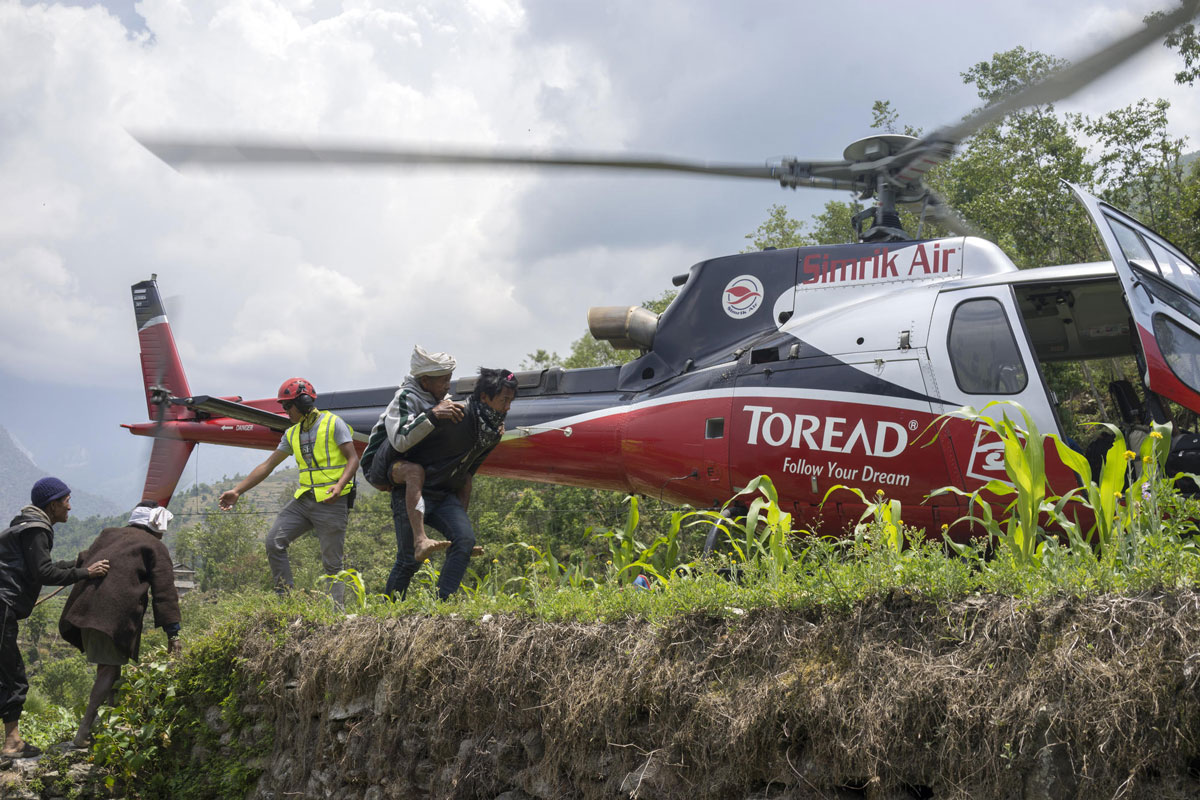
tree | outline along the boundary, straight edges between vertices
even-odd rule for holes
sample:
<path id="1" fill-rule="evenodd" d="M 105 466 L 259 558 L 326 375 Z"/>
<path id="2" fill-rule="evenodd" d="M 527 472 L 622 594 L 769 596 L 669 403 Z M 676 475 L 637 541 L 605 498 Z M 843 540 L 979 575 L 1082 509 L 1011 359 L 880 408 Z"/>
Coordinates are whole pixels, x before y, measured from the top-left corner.
<path id="1" fill-rule="evenodd" d="M 1000 122 L 986 127 L 964 142 L 957 156 L 931 172 L 928 182 L 987 238 L 999 244 L 1020 267 L 1090 261 L 1099 257 L 1088 222 L 1062 181 L 1091 186 L 1095 169 L 1087 159 L 1087 149 L 1077 142 L 1072 124 L 1057 115 L 1049 103 L 1013 113 Z M 1037 81 L 1067 62 L 1051 56 L 1019 47 L 995 54 L 990 62 L 980 62 L 961 74 L 965 83 L 974 84 L 981 100 L 988 105 Z"/>
<path id="2" fill-rule="evenodd" d="M 745 253 L 755 252 L 771 248 L 779 249 L 811 245 L 815 243 L 812 238 L 804 233 L 804 224 L 789 216 L 786 206 L 774 203 L 769 209 L 767 219 L 753 232 L 745 235 L 745 238 L 751 241 L 751 245 L 741 251 Z"/>
<path id="3" fill-rule="evenodd" d="M 872 114 L 873 120 L 870 127 L 874 129 L 879 129 L 889 134 L 897 134 L 896 125 L 899 119 L 899 112 L 892 108 L 890 101 L 884 100 L 876 100 L 872 107 Z M 908 136 L 919 137 L 923 129 L 904 124 L 902 134 Z"/>
<path id="4" fill-rule="evenodd" d="M 1186 178 L 1181 158 L 1187 139 L 1171 137 L 1167 131 L 1167 113 L 1171 103 L 1162 99 L 1153 102 L 1143 99 L 1133 105 L 1109 112 L 1096 119 L 1085 119 L 1082 126 L 1084 132 L 1098 140 L 1102 149 L 1097 162 L 1098 182 L 1104 199 L 1139 217 L 1145 223 L 1173 241 L 1185 240 L 1195 225 L 1195 218 L 1188 219 L 1180 202 Z"/>
<path id="5" fill-rule="evenodd" d="M 233 511 L 205 512 L 201 524 L 179 530 L 176 546 L 177 557 L 182 561 L 191 563 L 195 569 L 198 588 L 202 590 L 233 590 L 255 586 L 265 588 L 269 587 L 269 572 L 261 540 L 264 526 L 263 521 L 247 504 L 245 508 L 238 506 Z"/>
<path id="6" fill-rule="evenodd" d="M 1200 77 L 1200 35 L 1194 23 L 1188 23 L 1177 28 L 1168 34 L 1163 44 L 1169 48 L 1178 50 L 1184 61 L 1184 69 L 1176 73 L 1175 82 L 1181 85 L 1185 84 L 1192 85 L 1196 79 Z M 1164 16 L 1166 12 L 1155 12 L 1144 18 L 1145 23 L 1149 23 Z"/>

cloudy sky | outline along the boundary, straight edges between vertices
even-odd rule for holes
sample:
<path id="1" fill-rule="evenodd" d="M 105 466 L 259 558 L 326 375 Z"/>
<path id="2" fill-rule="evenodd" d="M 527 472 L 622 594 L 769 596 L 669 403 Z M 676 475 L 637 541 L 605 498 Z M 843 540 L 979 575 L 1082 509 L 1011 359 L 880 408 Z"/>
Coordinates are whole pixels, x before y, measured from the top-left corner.
<path id="1" fill-rule="evenodd" d="M 405 374 L 412 343 L 457 354 L 462 365 L 516 366 L 538 347 L 563 353 L 585 329 L 588 306 L 637 303 L 658 295 L 696 260 L 738 251 L 774 202 L 805 219 L 838 194 L 785 192 L 769 183 L 681 177 L 470 171 L 175 172 L 147 153 L 126 133 L 258 134 L 375 142 L 577 148 L 759 163 L 782 156 L 838 158 L 846 144 L 869 133 L 871 102 L 889 98 L 905 122 L 930 129 L 956 120 L 976 99 L 959 74 L 995 52 L 1020 45 L 1071 58 L 1112 39 L 1168 0 L 926 2 L 879 13 L 843 3 L 680 0 L 469 0 L 417 3 L 392 0 L 282 0 L 35 3 L 0 0 L 0 420 L 45 468 L 128 503 L 140 492 L 144 444 L 117 426 L 146 418 L 128 286 L 157 273 L 194 392 L 265 397 L 288 375 L 308 376 L 320 391 L 395 384 Z M 1157 45 L 1121 71 L 1061 106 L 1096 114 L 1147 97 L 1168 97 L 1175 133 L 1200 139 L 1200 92 L 1173 84 L 1178 55 Z M 206 480 L 251 467 L 261 456 L 201 447 L 199 476 Z"/>

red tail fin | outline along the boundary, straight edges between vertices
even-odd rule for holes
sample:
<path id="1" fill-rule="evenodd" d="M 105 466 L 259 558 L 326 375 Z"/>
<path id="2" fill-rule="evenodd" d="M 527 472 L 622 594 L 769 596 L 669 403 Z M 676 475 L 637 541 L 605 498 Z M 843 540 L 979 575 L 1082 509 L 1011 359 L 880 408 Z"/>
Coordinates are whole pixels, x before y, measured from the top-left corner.
<path id="1" fill-rule="evenodd" d="M 152 420 L 157 419 L 158 406 L 154 401 L 153 393 L 156 387 L 160 387 L 175 397 L 187 397 L 191 394 L 155 279 L 134 284 L 132 291 L 136 322 L 138 330 L 143 378 L 147 396 L 148 412 Z M 164 409 L 166 419 L 178 418 L 187 412 L 183 407 L 166 405 Z"/>
<path id="2" fill-rule="evenodd" d="M 178 419 L 189 413 L 186 408 L 166 402 L 166 397 L 187 397 L 191 394 L 156 282 L 153 278 L 133 285 L 132 294 L 139 339 L 143 380 L 150 419 L 160 425 L 168 421 Z M 155 431 L 155 438 L 142 499 L 153 500 L 164 506 L 170 500 L 195 443 L 167 437 L 170 431 L 162 432 L 160 428 Z M 158 438 L 161 431 L 165 438 Z"/>

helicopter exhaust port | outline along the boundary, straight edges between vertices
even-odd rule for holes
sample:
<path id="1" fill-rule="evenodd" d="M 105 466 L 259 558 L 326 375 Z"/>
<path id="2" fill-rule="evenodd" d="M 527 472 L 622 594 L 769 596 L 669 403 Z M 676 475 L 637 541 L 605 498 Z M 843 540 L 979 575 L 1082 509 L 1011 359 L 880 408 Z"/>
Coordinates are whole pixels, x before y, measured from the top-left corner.
<path id="1" fill-rule="evenodd" d="M 641 306 L 617 307 L 608 307 L 591 307 L 588 312 L 588 324 L 591 335 L 599 341 L 606 341 L 616 349 L 638 349 L 651 350 L 659 319 L 658 315 Z"/>

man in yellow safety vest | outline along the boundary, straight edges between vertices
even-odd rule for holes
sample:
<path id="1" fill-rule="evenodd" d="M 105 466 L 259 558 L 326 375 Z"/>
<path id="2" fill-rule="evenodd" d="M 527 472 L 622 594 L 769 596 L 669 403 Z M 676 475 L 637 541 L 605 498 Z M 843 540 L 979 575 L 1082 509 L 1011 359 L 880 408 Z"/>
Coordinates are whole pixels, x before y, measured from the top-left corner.
<path id="1" fill-rule="evenodd" d="M 256 486 L 290 455 L 294 457 L 300 469 L 299 484 L 293 499 L 280 512 L 266 538 L 265 545 L 276 591 L 284 593 L 294 585 L 287 552 L 290 543 L 310 530 L 315 532 L 319 541 L 323 567 L 327 575 L 334 575 L 342 570 L 344 543 L 350 503 L 354 490 L 353 478 L 359 467 L 359 457 L 353 442 L 353 431 L 340 417 L 316 408 L 317 395 L 310 382 L 302 378 L 290 378 L 281 385 L 277 398 L 293 424 L 284 433 L 276 450 L 233 489 L 223 492 L 219 499 L 220 508 L 232 509 L 242 494 Z M 344 588 L 341 582 L 333 581 L 329 591 L 339 608 L 343 602 Z"/>

